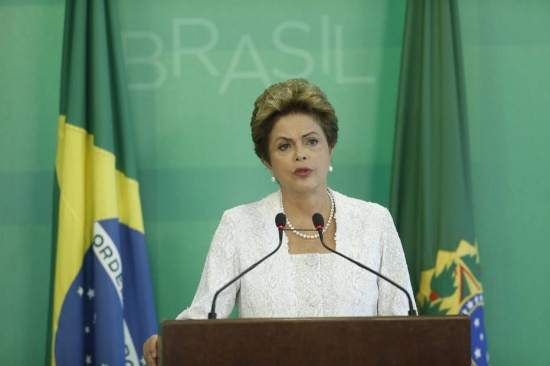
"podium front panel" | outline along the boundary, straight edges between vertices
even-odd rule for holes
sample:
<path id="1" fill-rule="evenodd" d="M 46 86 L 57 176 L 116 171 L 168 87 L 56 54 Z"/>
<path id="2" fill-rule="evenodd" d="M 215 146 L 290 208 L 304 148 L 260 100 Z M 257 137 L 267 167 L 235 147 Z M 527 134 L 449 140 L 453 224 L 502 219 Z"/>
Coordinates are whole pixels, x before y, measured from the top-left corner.
<path id="1" fill-rule="evenodd" d="M 420 316 L 416 317 L 367 317 L 286 319 L 282 318 L 252 319 L 175 320 L 163 322 L 160 340 L 160 366 L 203 365 L 332 365 L 425 365 L 466 366 L 471 364 L 470 345 L 470 322 L 467 316 Z"/>

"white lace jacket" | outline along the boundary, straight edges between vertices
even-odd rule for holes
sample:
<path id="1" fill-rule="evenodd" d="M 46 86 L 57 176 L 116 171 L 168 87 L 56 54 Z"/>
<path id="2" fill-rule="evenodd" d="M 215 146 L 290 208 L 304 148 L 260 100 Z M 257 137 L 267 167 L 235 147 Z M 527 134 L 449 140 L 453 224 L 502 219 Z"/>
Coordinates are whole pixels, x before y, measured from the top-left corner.
<path id="1" fill-rule="evenodd" d="M 225 290 L 218 297 L 215 310 L 219 319 L 230 315 L 236 300 L 240 317 L 314 317 L 407 315 L 409 307 L 406 295 L 394 286 L 341 257 L 332 253 L 290 254 L 288 250 L 288 238 L 283 234 L 283 242 L 279 251 Z M 242 271 L 275 249 L 278 243 L 278 232 L 273 218 L 280 212 L 280 192 L 275 192 L 262 200 L 233 208 L 225 212 L 213 238 L 199 285 L 191 306 L 178 315 L 177 319 L 204 319 L 210 311 L 214 293 Z M 332 191 L 336 207 L 336 250 L 357 261 L 383 274 L 407 289 L 412 296 L 410 280 L 402 246 L 389 211 L 380 205 L 351 198 L 337 192 Z"/>

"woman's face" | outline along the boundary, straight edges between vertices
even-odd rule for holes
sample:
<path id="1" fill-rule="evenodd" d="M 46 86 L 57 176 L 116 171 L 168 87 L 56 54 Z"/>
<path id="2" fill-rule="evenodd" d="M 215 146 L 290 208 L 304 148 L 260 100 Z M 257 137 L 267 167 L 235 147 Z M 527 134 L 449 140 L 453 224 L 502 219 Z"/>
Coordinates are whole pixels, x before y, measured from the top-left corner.
<path id="1" fill-rule="evenodd" d="M 275 124 L 269 137 L 269 148 L 270 163 L 265 162 L 273 175 L 278 181 L 282 190 L 290 190 L 298 192 L 305 192 L 320 189 L 326 189 L 328 169 L 330 165 L 333 149 L 329 147 L 325 134 L 317 121 L 307 114 L 297 113 L 282 116 Z"/>

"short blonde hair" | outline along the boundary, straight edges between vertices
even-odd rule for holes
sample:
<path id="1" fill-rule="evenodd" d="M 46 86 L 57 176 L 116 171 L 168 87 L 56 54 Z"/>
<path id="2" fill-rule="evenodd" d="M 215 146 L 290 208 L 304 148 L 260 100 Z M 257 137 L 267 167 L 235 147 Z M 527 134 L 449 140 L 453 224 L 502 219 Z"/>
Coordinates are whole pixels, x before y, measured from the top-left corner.
<path id="1" fill-rule="evenodd" d="M 294 113 L 303 113 L 309 115 L 318 122 L 324 133 L 330 148 L 336 145 L 338 134 L 338 120 L 334 109 L 327 99 L 326 95 L 316 86 L 303 79 L 292 79 L 270 86 L 256 99 L 251 119 L 251 132 L 256 155 L 270 164 L 269 147 L 269 138 L 274 125 L 283 116 Z"/>

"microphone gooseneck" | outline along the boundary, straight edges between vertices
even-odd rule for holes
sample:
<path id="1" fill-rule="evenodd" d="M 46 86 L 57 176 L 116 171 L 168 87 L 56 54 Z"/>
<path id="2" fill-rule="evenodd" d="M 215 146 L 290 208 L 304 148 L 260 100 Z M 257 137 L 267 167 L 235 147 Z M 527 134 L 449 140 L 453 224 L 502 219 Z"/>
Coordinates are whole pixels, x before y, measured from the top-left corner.
<path id="1" fill-rule="evenodd" d="M 279 241 L 277 246 L 274 250 L 258 261 L 246 269 L 237 276 L 223 286 L 215 293 L 213 298 L 211 307 L 211 311 L 208 315 L 208 319 L 216 319 L 217 315 L 215 311 L 216 307 L 216 301 L 219 294 L 228 287 L 249 272 L 269 257 L 277 252 L 281 246 L 282 242 L 283 231 L 285 227 L 286 221 L 286 216 L 282 213 L 278 213 L 275 218 L 275 223 L 279 233 Z"/>
<path id="2" fill-rule="evenodd" d="M 320 213 L 316 213 L 312 216 L 312 220 L 315 228 L 319 234 L 319 238 L 323 246 L 328 250 L 340 256 L 364 269 L 372 273 L 388 282 L 404 292 L 408 299 L 409 307 L 408 315 L 414 316 L 418 314 L 414 308 L 412 299 L 410 295 L 407 290 L 392 280 L 378 272 L 368 267 L 357 261 L 350 258 L 328 246 L 324 241 L 323 234 L 324 221 L 323 217 Z"/>

